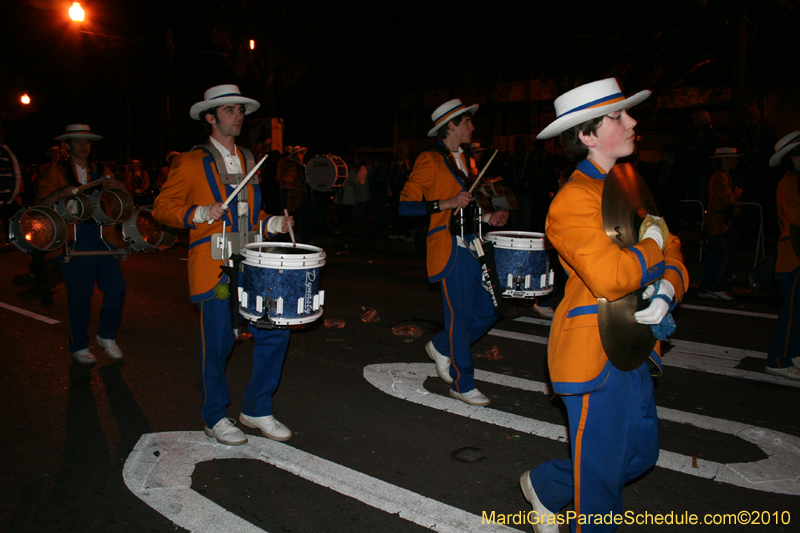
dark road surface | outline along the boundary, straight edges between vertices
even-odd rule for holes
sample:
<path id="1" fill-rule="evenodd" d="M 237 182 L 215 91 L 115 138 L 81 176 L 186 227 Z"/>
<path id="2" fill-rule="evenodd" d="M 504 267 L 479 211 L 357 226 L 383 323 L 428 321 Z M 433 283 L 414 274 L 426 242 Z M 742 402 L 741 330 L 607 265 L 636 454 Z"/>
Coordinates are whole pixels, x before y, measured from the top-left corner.
<path id="1" fill-rule="evenodd" d="M 250 444 L 231 448 L 215 444 L 201 433 L 199 367 L 199 314 L 189 302 L 184 243 L 158 254 L 133 254 L 122 264 L 128 287 L 123 320 L 117 339 L 126 356 L 113 363 L 92 343 L 97 365 L 72 365 L 68 352 L 66 296 L 62 283 L 54 291 L 54 307 L 41 307 L 28 274 L 28 258 L 10 246 L 0 247 L 0 308 L 3 451 L 0 532 L 165 532 L 169 531 L 376 532 L 532 530 L 526 524 L 481 524 L 483 515 L 509 516 L 530 511 L 519 489 L 519 475 L 547 459 L 568 457 L 563 404 L 547 392 L 546 345 L 550 322 L 535 318 L 529 302 L 509 301 L 509 314 L 472 348 L 477 355 L 496 347 L 502 359 L 475 358 L 479 388 L 493 400 L 489 408 L 472 408 L 449 398 L 423 348 L 443 323 L 439 287 L 427 284 L 423 262 L 411 253 L 329 247 L 321 285 L 326 292 L 324 317 L 346 320 L 344 329 L 325 328 L 322 320 L 293 330 L 280 387 L 274 399 L 274 414 L 295 433 L 288 443 L 275 443 L 246 428 Z M 779 300 L 774 291 L 758 296 L 744 293 L 731 303 L 699 300 L 691 292 L 674 315 L 679 325 L 656 387 L 662 450 L 658 466 L 625 489 L 625 509 L 635 515 L 709 516 L 736 515 L 750 525 L 622 525 L 619 531 L 800 531 L 800 385 L 763 374 L 764 356 L 775 327 Z M 232 398 L 229 415 L 237 419 L 252 360 L 252 340 L 238 341 L 227 368 Z M 421 338 L 407 339 L 392 334 L 392 326 L 413 324 L 423 329 Z M 365 308 L 377 310 L 380 320 L 369 324 L 360 320 Z M 100 296 L 96 292 L 90 335 L 94 339 Z"/>

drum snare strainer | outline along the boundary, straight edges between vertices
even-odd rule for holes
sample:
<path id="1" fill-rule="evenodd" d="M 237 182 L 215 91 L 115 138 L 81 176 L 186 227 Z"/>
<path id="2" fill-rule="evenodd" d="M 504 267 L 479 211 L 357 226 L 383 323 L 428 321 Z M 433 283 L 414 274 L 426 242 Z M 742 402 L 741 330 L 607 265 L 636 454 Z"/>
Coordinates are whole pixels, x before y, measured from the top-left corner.
<path id="1" fill-rule="evenodd" d="M 323 250 L 312 245 L 298 244 L 266 243 L 262 242 L 247 244 L 242 252 L 243 260 L 243 282 L 239 290 L 240 311 L 242 316 L 253 322 L 268 318 L 275 325 L 282 326 L 309 323 L 323 315 L 324 291 L 319 290 L 320 271 L 325 262 L 325 254 Z"/>

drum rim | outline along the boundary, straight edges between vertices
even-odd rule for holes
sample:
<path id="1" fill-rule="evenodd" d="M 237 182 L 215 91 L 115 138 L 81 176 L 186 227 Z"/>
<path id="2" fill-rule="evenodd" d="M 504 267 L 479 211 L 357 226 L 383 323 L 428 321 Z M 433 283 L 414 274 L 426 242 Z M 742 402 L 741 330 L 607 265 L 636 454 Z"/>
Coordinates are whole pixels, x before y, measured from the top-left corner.
<path id="1" fill-rule="evenodd" d="M 164 244 L 164 237 L 168 232 L 164 229 L 166 226 L 157 221 L 152 215 L 154 208 L 152 205 L 146 205 L 134 209 L 132 216 L 122 224 L 123 239 L 136 251 L 145 252 L 169 249 L 178 240 L 176 235 L 169 244 Z M 150 213 L 151 218 L 159 224 L 161 231 L 157 245 L 150 244 L 141 234 L 138 229 L 136 222 L 139 216 L 143 211 Z"/>
<path id="2" fill-rule="evenodd" d="M 136 209 L 132 196 L 125 189 L 113 188 L 108 188 L 104 189 L 99 189 L 93 192 L 91 196 L 92 203 L 95 209 L 92 217 L 98 223 L 102 225 L 106 225 L 123 224 L 130 219 Z M 99 199 L 106 191 L 116 196 L 120 203 L 120 218 L 111 218 L 101 209 L 99 205 L 95 204 L 95 196 Z M 124 215 L 128 212 L 127 217 Z"/>
<path id="3" fill-rule="evenodd" d="M 241 262 L 246 265 L 261 268 L 267 267 L 291 270 L 305 270 L 322 267 L 326 262 L 326 255 L 323 249 L 311 245 L 299 243 L 293 246 L 287 243 L 273 243 L 267 241 L 263 242 L 251 243 L 246 244 L 241 254 L 245 259 Z M 319 250 L 315 253 L 309 254 L 279 254 L 264 252 L 257 252 L 252 249 L 266 246 L 286 248 L 300 248 L 306 250 Z"/>
<path id="4" fill-rule="evenodd" d="M 512 250 L 523 250 L 542 251 L 546 250 L 546 235 L 541 233 L 518 231 L 499 231 L 497 232 L 491 232 L 486 234 L 486 240 L 494 243 L 497 249 Z"/>
<path id="5" fill-rule="evenodd" d="M 285 318 L 281 317 L 275 318 L 270 318 L 270 321 L 279 326 L 288 325 L 296 325 L 303 324 L 315 321 L 321 317 L 323 313 L 323 306 L 320 306 L 317 312 L 306 316 Z M 267 312 L 260 316 L 254 315 L 250 313 L 240 305 L 240 313 L 243 317 L 252 322 L 255 322 L 269 313 Z"/>
<path id="6" fill-rule="evenodd" d="M 92 219 L 95 207 L 90 196 L 84 193 L 80 192 L 71 197 L 66 197 L 60 200 L 53 205 L 53 209 L 62 216 L 65 222 L 69 223 L 74 222 L 83 222 Z M 69 213 L 66 206 L 66 202 L 71 201 L 78 201 L 82 210 L 80 218 Z M 55 206 L 60 206 L 64 213 L 60 212 L 62 211 Z"/>
<path id="7" fill-rule="evenodd" d="M 67 240 L 68 226 L 65 220 L 56 210 L 51 207 L 43 206 L 31 206 L 25 209 L 21 209 L 10 218 L 9 223 L 9 232 L 15 228 L 20 231 L 20 235 L 15 237 L 12 241 L 19 250 L 25 253 L 36 252 L 43 253 L 47 253 L 55 251 L 62 247 Z M 55 227 L 54 235 L 47 247 L 41 248 L 28 244 L 30 242 L 25 240 L 21 230 L 20 221 L 25 214 L 32 211 L 36 211 L 40 212 L 52 221 Z M 25 243 L 25 246 L 17 243 Z M 59 226 L 58 220 L 62 221 Z"/>

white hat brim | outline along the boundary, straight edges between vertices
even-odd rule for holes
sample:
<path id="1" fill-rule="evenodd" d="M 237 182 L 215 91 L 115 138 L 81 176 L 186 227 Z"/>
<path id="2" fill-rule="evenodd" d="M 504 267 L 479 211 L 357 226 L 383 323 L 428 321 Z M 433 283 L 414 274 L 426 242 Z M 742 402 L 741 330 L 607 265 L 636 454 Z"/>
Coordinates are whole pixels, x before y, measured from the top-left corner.
<path id="1" fill-rule="evenodd" d="M 795 149 L 800 147 L 800 138 L 795 142 L 787 145 L 782 148 L 779 151 L 772 155 L 769 161 L 769 167 L 777 167 L 785 155 Z"/>
<path id="2" fill-rule="evenodd" d="M 260 105 L 258 101 L 248 98 L 240 96 L 229 96 L 227 97 L 222 97 L 211 100 L 205 100 L 194 104 L 190 110 L 190 117 L 196 120 L 200 120 L 200 116 L 203 111 L 226 104 L 245 104 L 245 115 L 249 114 L 259 109 Z"/>
<path id="3" fill-rule="evenodd" d="M 465 113 L 469 112 L 474 114 L 479 108 L 479 104 L 474 104 L 456 112 L 451 116 L 443 123 L 433 127 L 428 133 L 426 137 L 433 137 L 437 136 L 437 131 L 448 123 L 455 118 Z"/>
<path id="4" fill-rule="evenodd" d="M 733 158 L 739 158 L 744 156 L 746 154 L 720 154 L 722 155 L 717 155 L 709 156 L 710 159 L 714 159 Z"/>
<path id="5" fill-rule="evenodd" d="M 54 138 L 55 140 L 60 141 L 65 141 L 69 139 L 79 139 L 100 140 L 104 138 L 99 135 L 88 133 L 66 133 Z"/>
<path id="6" fill-rule="evenodd" d="M 603 106 L 589 108 L 571 113 L 563 116 L 555 120 L 537 135 L 536 139 L 545 139 L 557 136 L 570 128 L 592 119 L 606 115 L 613 112 L 634 107 L 652 95 L 650 90 L 643 90 L 624 100 Z"/>

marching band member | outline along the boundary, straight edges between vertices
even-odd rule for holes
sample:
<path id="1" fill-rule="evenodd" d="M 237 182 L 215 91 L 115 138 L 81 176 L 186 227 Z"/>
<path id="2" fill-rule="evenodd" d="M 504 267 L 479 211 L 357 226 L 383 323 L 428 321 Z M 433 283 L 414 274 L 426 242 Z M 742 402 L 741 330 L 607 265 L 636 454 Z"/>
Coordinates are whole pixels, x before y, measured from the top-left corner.
<path id="1" fill-rule="evenodd" d="M 634 315 L 638 323 L 659 325 L 669 310 L 680 301 L 688 285 L 688 274 L 682 262 L 679 239 L 669 233 L 661 220 L 649 227 L 636 246 L 622 249 L 604 231 L 602 212 L 604 180 L 618 159 L 632 154 L 635 148 L 634 120 L 626 110 L 647 98 L 651 91 L 643 91 L 626 99 L 614 78 L 582 85 L 555 100 L 556 119 L 536 137 L 543 140 L 560 134 L 565 153 L 577 163 L 575 172 L 553 200 L 547 216 L 546 233 L 568 275 L 564 298 L 555 311 L 548 347 L 548 363 L 553 390 L 563 399 L 567 409 L 572 459 L 548 461 L 521 476 L 521 488 L 540 521 L 533 528 L 539 533 L 558 533 L 555 514 L 572 501 L 577 515 L 622 513 L 622 490 L 625 483 L 647 472 L 659 458 L 658 427 L 650 365 L 646 362 L 633 371 L 621 371 L 611 364 L 601 342 L 598 319 L 598 298 L 616 300 L 650 284 L 643 294 L 652 303 Z M 572 521 L 572 532 L 614 531 L 615 525 L 580 525 Z M 661 374 L 660 346 L 657 341 L 650 357 L 654 374 Z"/>
<path id="2" fill-rule="evenodd" d="M 244 175 L 247 160 L 252 161 L 252 155 L 234 143 L 241 132 L 244 116 L 257 110 L 260 104 L 256 101 L 242 96 L 237 85 L 219 85 L 206 90 L 203 101 L 193 104 L 190 113 L 192 118 L 203 122 L 211 130 L 208 142 L 200 148 L 176 156 L 171 165 L 169 175 L 154 205 L 153 217 L 165 225 L 189 228 L 189 270 L 190 300 L 199 306 L 201 321 L 202 416 L 206 435 L 225 445 L 240 445 L 247 442 L 247 437 L 228 416 L 226 408 L 231 401 L 225 374 L 226 361 L 234 345 L 232 317 L 226 291 L 228 276 L 220 276 L 221 260 L 212 259 L 212 235 L 222 232 L 223 220 L 232 233 L 255 231 L 262 220 L 269 236 L 287 231 L 293 222 L 292 217 L 270 216 L 261 211 L 260 189 L 251 182 L 245 188 L 248 214 L 239 213 L 241 201 L 230 203 L 230 211 L 222 210 L 222 204 Z M 259 429 L 267 437 L 281 442 L 290 439 L 293 433 L 272 415 L 272 397 L 278 386 L 289 339 L 289 329 L 262 330 L 251 326 L 250 330 L 255 342 L 252 377 L 245 388 L 240 420 L 245 426 Z M 248 227 L 240 227 L 240 221 L 245 220 Z"/>
<path id="3" fill-rule="evenodd" d="M 116 341 L 116 333 L 121 323 L 126 287 L 118 256 L 108 254 L 70 257 L 68 262 L 61 256 L 60 268 L 67 290 L 70 325 L 70 350 L 74 360 L 83 364 L 93 364 L 97 361 L 89 348 L 89 337 L 87 330 L 91 314 L 91 304 L 95 283 L 104 294 L 96 342 L 111 359 L 119 359 L 124 356 Z M 37 205 L 50 206 L 62 199 L 75 196 L 78 192 L 78 187 L 100 179 L 100 172 L 96 164 L 88 161 L 93 142 L 104 138 L 93 133 L 87 124 L 71 124 L 66 126 L 65 133 L 54 139 L 65 143 L 69 158 L 49 166 L 41 179 L 35 201 Z M 92 220 L 75 224 L 76 240 L 70 247 L 77 252 L 109 252 L 123 248 L 113 225 L 98 225 Z M 124 183 L 115 179 L 107 179 L 102 187 L 124 189 Z"/>
<path id="4" fill-rule="evenodd" d="M 431 283 L 440 281 L 444 308 L 445 330 L 438 333 L 426 346 L 427 353 L 436 364 L 437 373 L 446 382 L 451 384 L 450 396 L 473 406 L 486 406 L 491 401 L 475 387 L 474 368 L 470 346 L 489 330 L 496 320 L 491 296 L 482 284 L 482 271 L 472 243 L 477 237 L 478 228 L 470 215 L 472 195 L 467 189 L 466 181 L 474 167 L 469 156 L 460 146 L 471 142 L 474 129 L 472 118 L 479 105 L 466 106 L 458 98 L 440 105 L 432 115 L 434 125 L 427 137 L 438 137 L 439 142 L 418 157 L 411 174 L 401 193 L 399 210 L 401 216 L 418 216 L 431 215 L 427 243 L 427 272 Z M 448 223 L 455 209 L 468 207 L 464 212 L 470 223 L 463 235 Z M 499 211 L 483 215 L 483 221 L 495 226 L 504 226 L 508 218 L 508 211 Z"/>
<path id="5" fill-rule="evenodd" d="M 769 348 L 765 372 L 770 374 L 793 380 L 800 380 L 800 294 L 796 291 L 800 270 L 800 258 L 792 242 L 792 226 L 800 226 L 800 193 L 798 189 L 798 176 L 800 176 L 800 131 L 795 131 L 781 138 L 775 146 L 775 153 L 769 161 L 770 166 L 777 167 L 783 162 L 787 171 L 779 183 L 776 195 L 779 221 L 781 228 L 775 274 L 783 301 L 779 316 L 778 328 Z"/>

